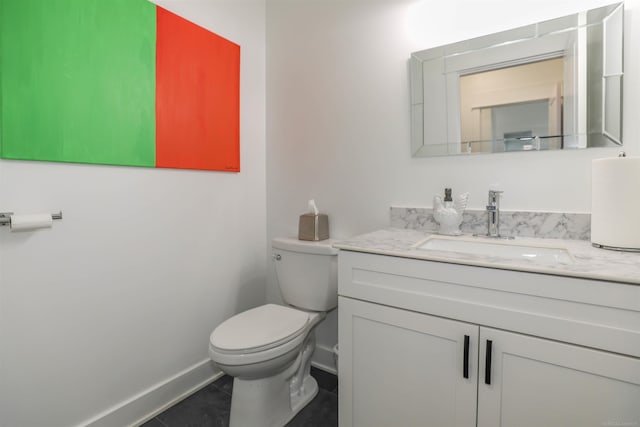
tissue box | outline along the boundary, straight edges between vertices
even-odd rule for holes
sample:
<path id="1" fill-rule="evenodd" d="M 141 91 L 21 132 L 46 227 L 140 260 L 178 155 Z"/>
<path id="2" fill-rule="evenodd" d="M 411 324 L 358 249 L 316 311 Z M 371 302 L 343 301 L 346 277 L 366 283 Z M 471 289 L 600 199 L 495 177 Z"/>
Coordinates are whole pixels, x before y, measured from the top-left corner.
<path id="1" fill-rule="evenodd" d="M 298 239 L 300 240 L 315 241 L 324 240 L 329 238 L 328 217 L 326 214 L 315 214 L 310 213 L 301 215 L 300 214 Z"/>

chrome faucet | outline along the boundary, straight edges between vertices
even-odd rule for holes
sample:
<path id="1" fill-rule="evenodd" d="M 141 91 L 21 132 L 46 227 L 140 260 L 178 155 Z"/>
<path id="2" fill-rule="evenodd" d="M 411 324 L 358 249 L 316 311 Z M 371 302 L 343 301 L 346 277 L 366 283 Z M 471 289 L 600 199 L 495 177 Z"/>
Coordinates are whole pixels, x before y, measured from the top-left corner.
<path id="1" fill-rule="evenodd" d="M 502 237 L 500 234 L 500 197 L 503 192 L 494 190 L 489 190 L 488 201 L 486 208 L 487 214 L 487 232 L 486 236 L 491 237 L 498 238 Z"/>

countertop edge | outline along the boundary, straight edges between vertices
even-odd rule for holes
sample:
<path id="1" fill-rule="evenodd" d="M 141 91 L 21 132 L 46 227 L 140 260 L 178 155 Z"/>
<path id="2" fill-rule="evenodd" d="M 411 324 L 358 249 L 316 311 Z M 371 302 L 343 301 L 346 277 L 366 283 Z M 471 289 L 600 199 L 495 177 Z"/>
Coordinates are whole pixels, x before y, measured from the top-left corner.
<path id="1" fill-rule="evenodd" d="M 575 264 L 559 265 L 541 264 L 537 265 L 494 257 L 469 256 L 464 254 L 439 251 L 419 251 L 412 246 L 433 234 L 421 231 L 387 228 L 368 233 L 349 239 L 337 240 L 332 246 L 338 249 L 349 251 L 374 254 L 445 263 L 549 275 L 613 282 L 630 285 L 640 285 L 640 254 L 636 254 L 633 259 L 637 258 L 637 266 L 634 262 L 630 269 L 634 270 L 632 277 L 605 268 L 609 263 L 614 262 L 617 258 L 622 259 L 631 257 L 630 253 L 620 254 L 604 249 L 592 248 L 596 251 L 603 251 L 600 258 L 590 253 L 591 258 L 583 254 L 577 254 L 576 258 L 581 260 Z M 567 247 L 576 246 L 582 248 L 586 246 L 590 247 L 590 243 L 565 240 Z M 542 241 L 548 241 L 553 239 L 535 239 Z M 552 241 L 559 242 L 558 238 Z M 585 268 L 582 272 L 579 267 Z"/>

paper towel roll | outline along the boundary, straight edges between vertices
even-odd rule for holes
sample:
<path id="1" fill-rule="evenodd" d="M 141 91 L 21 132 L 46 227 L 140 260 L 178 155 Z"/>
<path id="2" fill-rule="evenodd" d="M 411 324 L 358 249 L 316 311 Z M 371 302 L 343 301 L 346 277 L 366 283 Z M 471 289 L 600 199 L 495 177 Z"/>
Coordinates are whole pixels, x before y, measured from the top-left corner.
<path id="1" fill-rule="evenodd" d="M 640 157 L 619 157 L 592 160 L 592 198 L 591 221 L 591 239 L 592 243 L 613 248 L 632 250 L 640 250 Z"/>
<path id="2" fill-rule="evenodd" d="M 53 219 L 51 214 L 17 214 L 11 215 L 11 224 L 10 226 L 12 231 L 21 230 L 30 230 L 42 228 L 51 228 Z"/>

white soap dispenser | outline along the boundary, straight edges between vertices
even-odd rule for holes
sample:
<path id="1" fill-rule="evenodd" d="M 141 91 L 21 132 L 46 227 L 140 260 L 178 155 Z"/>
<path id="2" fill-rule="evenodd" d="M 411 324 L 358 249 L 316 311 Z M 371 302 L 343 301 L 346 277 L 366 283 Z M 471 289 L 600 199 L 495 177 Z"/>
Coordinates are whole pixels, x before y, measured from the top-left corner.
<path id="1" fill-rule="evenodd" d="M 449 188 L 445 188 L 445 193 L 444 202 L 439 195 L 434 196 L 433 209 L 433 215 L 435 220 L 439 225 L 438 233 L 446 235 L 458 235 L 462 234 L 459 228 L 462 222 L 464 209 L 466 209 L 469 193 L 463 193 L 457 196 L 454 201 L 452 194 L 452 190 Z"/>

